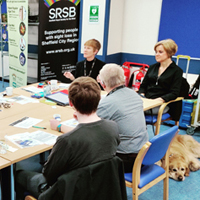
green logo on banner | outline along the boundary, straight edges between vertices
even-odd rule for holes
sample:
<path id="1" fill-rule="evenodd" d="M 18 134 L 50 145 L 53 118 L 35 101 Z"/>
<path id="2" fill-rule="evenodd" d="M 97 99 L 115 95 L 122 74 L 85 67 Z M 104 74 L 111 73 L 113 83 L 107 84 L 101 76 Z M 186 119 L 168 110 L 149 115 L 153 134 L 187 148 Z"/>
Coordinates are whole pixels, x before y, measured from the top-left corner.
<path id="1" fill-rule="evenodd" d="M 99 20 L 99 6 L 90 6 L 90 11 L 89 22 L 98 22 Z"/>

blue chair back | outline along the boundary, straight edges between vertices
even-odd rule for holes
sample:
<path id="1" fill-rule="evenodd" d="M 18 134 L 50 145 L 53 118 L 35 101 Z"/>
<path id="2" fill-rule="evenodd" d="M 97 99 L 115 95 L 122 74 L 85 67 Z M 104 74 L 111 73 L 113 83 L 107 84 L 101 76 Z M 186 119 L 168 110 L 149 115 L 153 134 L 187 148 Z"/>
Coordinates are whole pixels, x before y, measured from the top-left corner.
<path id="1" fill-rule="evenodd" d="M 160 133 L 149 140 L 149 141 L 151 144 L 151 145 L 144 158 L 142 164 L 145 165 L 151 165 L 163 158 L 168 148 L 171 141 L 175 135 L 178 130 L 178 126 L 174 126 L 169 129 L 165 131 L 162 133 Z"/>

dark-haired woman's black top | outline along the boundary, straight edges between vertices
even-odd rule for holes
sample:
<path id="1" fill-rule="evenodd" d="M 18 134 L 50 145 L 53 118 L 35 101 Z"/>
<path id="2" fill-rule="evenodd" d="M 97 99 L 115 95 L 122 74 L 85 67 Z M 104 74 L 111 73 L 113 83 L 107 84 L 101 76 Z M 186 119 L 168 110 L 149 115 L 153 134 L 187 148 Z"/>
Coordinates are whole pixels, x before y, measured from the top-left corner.
<path id="1" fill-rule="evenodd" d="M 102 61 L 96 58 L 95 57 L 95 63 L 93 67 L 93 69 L 92 66 L 94 61 L 94 60 L 90 61 L 87 61 L 86 59 L 86 75 L 85 75 L 84 70 L 84 64 L 85 60 L 81 61 L 76 64 L 76 70 L 74 76 L 76 78 L 83 76 L 84 76 L 88 76 L 90 72 L 91 68 L 92 68 L 92 70 L 90 76 L 91 77 L 95 79 L 96 81 L 96 79 L 99 74 L 99 72 L 101 69 L 106 63 L 105 63 Z"/>

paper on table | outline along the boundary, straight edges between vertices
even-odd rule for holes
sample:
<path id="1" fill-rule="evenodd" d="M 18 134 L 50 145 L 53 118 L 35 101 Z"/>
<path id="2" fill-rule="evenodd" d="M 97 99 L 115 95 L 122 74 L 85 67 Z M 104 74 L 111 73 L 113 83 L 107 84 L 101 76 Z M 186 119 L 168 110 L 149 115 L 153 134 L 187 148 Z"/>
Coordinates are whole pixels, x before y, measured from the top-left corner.
<path id="1" fill-rule="evenodd" d="M 18 151 L 18 149 L 11 146 L 7 144 L 2 141 L 0 141 L 0 145 L 5 145 L 7 150 L 11 152 L 15 152 L 17 149 Z M 4 137 L 7 138 L 7 136 Z"/>
<path id="2" fill-rule="evenodd" d="M 30 135 L 31 138 L 34 139 L 35 139 L 39 141 L 44 143 L 45 144 L 51 145 L 55 143 L 58 136 L 42 131 L 38 130 L 39 131 L 32 132 Z"/>
<path id="3" fill-rule="evenodd" d="M 59 86 L 59 88 L 69 88 L 69 87 L 71 83 L 68 84 L 64 83 L 60 83 Z"/>
<path id="4" fill-rule="evenodd" d="M 22 89 L 32 93 L 36 93 L 43 92 L 43 89 L 35 87 L 36 86 L 29 86 L 31 87 L 22 88 Z"/>
<path id="5" fill-rule="evenodd" d="M 21 133 L 12 135 L 10 136 L 6 136 L 6 138 L 21 148 L 30 147 L 43 144 L 52 145 L 56 142 L 57 136 L 43 131 L 36 131 L 31 133 L 29 132 Z"/>
<path id="6" fill-rule="evenodd" d="M 9 100 L 8 98 L 8 101 L 12 101 L 13 102 L 14 101 L 18 103 L 24 105 L 22 104 L 31 103 L 39 103 L 39 100 L 38 100 L 28 97 L 21 95 L 19 96 L 10 98 Z"/>
<path id="7" fill-rule="evenodd" d="M 6 138 L 21 148 L 29 147 L 38 145 L 43 144 L 43 143 L 30 137 L 30 133 L 28 132 L 24 132 L 26 133 L 21 133 L 9 136 L 6 136 Z"/>
<path id="8" fill-rule="evenodd" d="M 73 118 L 74 119 L 67 120 L 63 122 L 61 122 L 61 124 L 72 127 L 75 127 L 79 124 L 77 120 Z"/>
<path id="9" fill-rule="evenodd" d="M 21 128 L 27 128 L 27 129 L 33 126 L 42 121 L 42 119 L 38 119 L 29 117 L 25 117 L 21 119 L 14 122 L 9 125 L 12 126 L 13 126 Z"/>

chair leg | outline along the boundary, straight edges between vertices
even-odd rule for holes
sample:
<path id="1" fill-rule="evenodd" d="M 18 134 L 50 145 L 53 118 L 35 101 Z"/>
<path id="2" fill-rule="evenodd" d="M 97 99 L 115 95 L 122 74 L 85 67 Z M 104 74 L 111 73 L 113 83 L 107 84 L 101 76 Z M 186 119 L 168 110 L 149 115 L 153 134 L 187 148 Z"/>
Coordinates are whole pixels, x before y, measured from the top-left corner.
<path id="1" fill-rule="evenodd" d="M 179 121 L 175 121 L 175 125 L 178 126 L 179 126 Z"/>
<path id="2" fill-rule="evenodd" d="M 138 187 L 137 187 L 134 185 L 133 184 L 132 190 L 133 200 L 138 200 L 139 192 L 138 191 Z M 137 185 L 137 184 L 136 183 L 136 185 Z"/>
<path id="3" fill-rule="evenodd" d="M 133 193 L 133 198 L 131 199 L 135 200 L 138 200 L 138 195 L 134 195 Z"/>
<path id="4" fill-rule="evenodd" d="M 139 196 L 138 192 L 138 188 L 135 188 L 135 192 L 132 187 L 132 199 L 134 200 L 138 200 L 138 196 Z"/>
<path id="5" fill-rule="evenodd" d="M 157 122 L 156 121 L 155 127 L 156 125 L 155 134 L 156 135 L 158 135 L 160 130 L 160 126 L 161 124 Z"/>
<path id="6" fill-rule="evenodd" d="M 168 200 L 169 192 L 169 177 L 165 177 L 165 179 L 163 181 L 163 200 Z"/>

